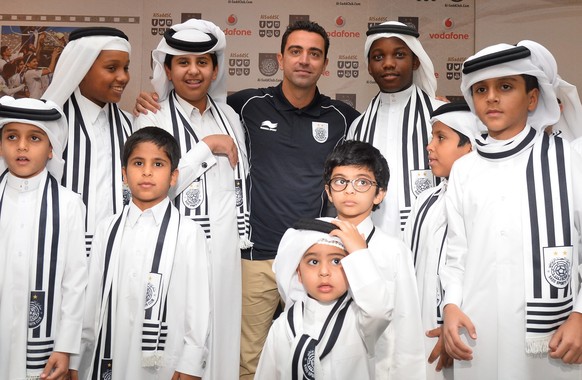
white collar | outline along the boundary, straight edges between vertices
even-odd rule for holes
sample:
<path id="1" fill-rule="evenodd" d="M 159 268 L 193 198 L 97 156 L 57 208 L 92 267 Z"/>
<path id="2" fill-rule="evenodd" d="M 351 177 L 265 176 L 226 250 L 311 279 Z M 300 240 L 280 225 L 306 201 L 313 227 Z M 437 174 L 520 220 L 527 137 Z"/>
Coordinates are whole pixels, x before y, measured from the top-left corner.
<path id="1" fill-rule="evenodd" d="M 48 172 L 45 167 L 40 173 L 35 176 L 28 178 L 21 178 L 16 176 L 9 172 L 7 175 L 7 186 L 19 192 L 29 192 L 36 191 L 41 185 L 41 184 L 46 178 Z"/>
<path id="2" fill-rule="evenodd" d="M 167 197 L 154 206 L 148 209 L 142 211 L 132 200 L 129 205 L 127 220 L 128 224 L 133 227 L 137 222 L 142 215 L 146 215 L 148 214 L 153 216 L 156 226 L 159 226 L 162 222 L 169 202 L 169 198 Z"/>
<path id="3" fill-rule="evenodd" d="M 80 108 L 81 114 L 85 116 L 85 120 L 90 122 L 93 126 L 95 124 L 98 118 L 101 111 L 105 112 L 106 117 L 108 113 L 107 110 L 107 102 L 104 107 L 101 107 L 81 94 L 79 87 L 75 91 L 75 96 Z"/>
<path id="4" fill-rule="evenodd" d="M 384 92 L 380 92 L 380 98 L 383 103 L 396 103 L 403 104 L 404 107 L 407 103 L 407 101 L 416 89 L 416 87 L 413 83 L 412 85 L 405 89 L 397 92 L 389 93 Z"/>
<path id="5" fill-rule="evenodd" d="M 182 108 L 188 116 L 189 117 L 195 112 L 196 114 L 200 114 L 200 110 L 196 107 L 192 105 L 187 101 L 176 93 L 176 97 L 178 101 L 178 102 Z M 206 94 L 207 99 L 207 103 L 206 108 L 204 112 L 205 113 L 212 108 L 212 103 L 209 98 Z"/>

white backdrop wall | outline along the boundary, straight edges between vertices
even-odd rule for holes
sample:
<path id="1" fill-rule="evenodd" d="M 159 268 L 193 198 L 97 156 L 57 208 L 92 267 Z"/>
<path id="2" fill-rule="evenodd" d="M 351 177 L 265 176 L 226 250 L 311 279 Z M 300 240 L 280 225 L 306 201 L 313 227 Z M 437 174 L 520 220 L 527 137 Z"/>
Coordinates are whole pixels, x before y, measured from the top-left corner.
<path id="1" fill-rule="evenodd" d="M 305 18 L 318 22 L 329 32 L 331 43 L 327 70 L 319 84 L 321 91 L 332 97 L 346 101 L 362 112 L 378 88 L 368 74 L 363 51 L 366 30 L 369 24 L 392 20 L 399 20 L 416 24 L 421 34 L 420 39 L 433 60 L 438 81 L 438 95 L 451 97 L 459 95 L 460 63 L 477 49 L 498 42 L 515 42 L 526 38 L 536 40 L 546 45 L 556 55 L 562 76 L 574 84 L 582 85 L 578 68 L 582 53 L 581 45 L 578 38 L 582 33 L 582 0 L 531 0 L 527 2 L 512 0 L 298 0 L 291 1 L 257 0 L 176 0 L 169 2 L 146 0 L 101 0 L 97 2 L 82 2 L 75 0 L 54 0 L 50 2 L 35 0 L 26 2 L 4 2 L 0 8 L 0 25 L 2 29 L 2 44 L 14 43 L 20 27 L 47 31 L 55 44 L 55 33 L 62 32 L 66 35 L 72 27 L 99 25 L 111 25 L 124 30 L 130 38 L 132 46 L 131 80 L 121 104 L 123 108 L 130 110 L 140 89 L 150 90 L 150 52 L 157 44 L 165 28 L 191 17 L 199 17 L 213 21 L 227 33 L 228 91 L 235 91 L 243 88 L 275 85 L 282 78 L 274 60 L 280 49 L 280 37 L 290 20 Z"/>

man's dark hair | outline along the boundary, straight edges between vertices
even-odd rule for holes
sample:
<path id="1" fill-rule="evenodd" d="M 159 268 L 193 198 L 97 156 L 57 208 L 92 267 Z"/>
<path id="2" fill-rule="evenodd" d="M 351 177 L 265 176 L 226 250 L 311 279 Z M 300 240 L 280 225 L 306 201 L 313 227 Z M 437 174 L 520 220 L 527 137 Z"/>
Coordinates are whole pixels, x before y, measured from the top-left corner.
<path id="1" fill-rule="evenodd" d="M 140 129 L 129 136 L 124 146 L 122 161 L 123 167 L 127 167 L 129 158 L 138 145 L 145 142 L 151 142 L 164 151 L 170 160 L 172 173 L 177 168 L 181 155 L 179 146 L 175 138 L 169 133 L 161 128 L 152 126 Z"/>
<path id="2" fill-rule="evenodd" d="M 281 44 L 281 54 L 284 54 L 285 49 L 289 35 L 295 31 L 304 31 L 316 33 L 322 36 L 324 40 L 324 58 L 326 60 L 329 49 L 330 43 L 328 35 L 324 28 L 315 22 L 310 21 L 298 20 L 287 27 L 282 37 Z"/>
<path id="3" fill-rule="evenodd" d="M 386 190 L 390 177 L 390 171 L 386 160 L 377 148 L 368 143 L 352 140 L 347 140 L 333 150 L 328 156 L 324 164 L 324 183 L 329 184 L 333 170 L 339 166 L 354 166 L 368 169 L 374 173 L 374 179 L 378 185 L 376 189 L 376 195 L 380 189 Z M 373 210 L 377 209 L 379 205 L 374 205 Z"/>
<path id="4" fill-rule="evenodd" d="M 167 53 L 166 56 L 164 60 L 164 65 L 169 69 L 171 69 L 172 65 L 172 58 L 175 56 Z M 213 65 L 213 68 L 216 68 L 218 66 L 218 62 L 216 54 L 212 53 L 210 53 L 211 60 Z"/>

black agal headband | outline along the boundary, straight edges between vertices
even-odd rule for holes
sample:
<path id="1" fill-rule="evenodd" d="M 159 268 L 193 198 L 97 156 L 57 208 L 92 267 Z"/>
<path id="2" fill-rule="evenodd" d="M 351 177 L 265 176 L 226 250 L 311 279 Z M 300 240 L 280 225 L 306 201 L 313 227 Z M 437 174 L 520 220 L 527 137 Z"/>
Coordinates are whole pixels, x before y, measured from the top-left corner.
<path id="1" fill-rule="evenodd" d="M 196 41 L 196 42 L 177 39 L 173 37 L 176 31 L 170 28 L 164 34 L 164 38 L 169 46 L 173 48 L 178 50 L 185 51 L 193 53 L 201 53 L 206 52 L 212 49 L 218 43 L 218 39 L 214 35 L 210 33 L 204 33 L 209 36 L 210 40 L 208 41 Z"/>
<path id="2" fill-rule="evenodd" d="M 339 228 L 337 226 L 331 223 L 324 221 L 316 219 L 310 219 L 304 218 L 306 219 L 301 219 L 296 222 L 293 226 L 294 229 L 301 230 L 308 230 L 320 232 L 325 233 L 329 233 L 334 230 Z"/>
<path id="3" fill-rule="evenodd" d="M 53 121 L 57 120 L 61 118 L 61 113 L 56 109 L 45 109 L 43 110 L 35 109 L 14 107 L 0 104 L 0 117 L 5 118 L 23 119 L 27 120 L 44 121 Z"/>
<path id="4" fill-rule="evenodd" d="M 453 112 L 465 111 L 470 112 L 470 110 L 469 106 L 466 102 L 462 101 L 457 102 L 445 103 L 436 109 L 432 112 L 431 117 L 435 117 L 446 113 Z"/>
<path id="5" fill-rule="evenodd" d="M 118 29 L 109 27 L 88 27 L 76 29 L 71 32 L 69 36 L 69 41 L 73 41 L 84 37 L 101 36 L 119 37 L 128 41 L 128 37 L 125 33 Z"/>
<path id="6" fill-rule="evenodd" d="M 367 37 L 374 34 L 385 33 L 392 33 L 408 35 L 418 38 L 420 34 L 415 28 L 409 26 L 403 25 L 381 24 L 375 25 L 370 27 L 366 33 Z"/>
<path id="7" fill-rule="evenodd" d="M 467 74 L 492 66 L 525 58 L 531 56 L 531 51 L 527 48 L 523 46 L 517 46 L 509 49 L 485 55 L 464 63 L 462 73 Z"/>

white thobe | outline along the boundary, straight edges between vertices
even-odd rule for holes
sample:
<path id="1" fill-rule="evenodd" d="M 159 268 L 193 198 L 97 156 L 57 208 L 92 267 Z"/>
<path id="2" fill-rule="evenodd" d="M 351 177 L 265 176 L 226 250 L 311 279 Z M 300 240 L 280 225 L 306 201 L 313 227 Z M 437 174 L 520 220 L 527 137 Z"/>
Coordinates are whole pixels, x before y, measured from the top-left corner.
<path id="1" fill-rule="evenodd" d="M 465 334 L 460 335 L 473 351 L 473 361 L 454 361 L 454 380 L 507 379 L 515 380 L 544 379 L 580 379 L 581 373 L 580 365 L 568 365 L 546 355 L 527 355 L 525 349 L 526 320 L 525 313 L 525 283 L 523 228 L 522 213 L 523 197 L 527 197 L 526 182 L 526 165 L 531 151 L 530 147 L 506 160 L 486 160 L 480 157 L 477 152 L 472 152 L 458 159 L 453 166 L 446 195 L 448 232 L 446 265 L 441 272 L 441 279 L 445 293 L 443 305 L 451 303 L 458 305 L 472 321 L 476 328 L 477 340 L 473 341 Z M 579 262 L 580 212 L 582 205 L 582 158 L 572 150 L 572 187 L 575 228 L 573 232 L 574 252 L 574 267 L 572 271 L 575 300 L 574 311 L 582 312 L 582 298 L 577 296 L 580 270 L 575 264 Z"/>
<path id="2" fill-rule="evenodd" d="M 425 380 L 425 360 L 423 340 L 424 334 L 422 326 L 413 265 L 410 251 L 401 240 L 389 236 L 376 226 L 372 237 L 368 243 L 369 250 L 385 280 L 393 283 L 394 293 L 394 309 L 389 325 L 380 338 L 376 346 L 376 379 L 381 380 L 391 379 L 398 380 Z M 357 226 L 359 232 L 368 238 L 374 227 L 370 216 Z"/>
<path id="3" fill-rule="evenodd" d="M 42 69 L 27 69 L 24 74 L 24 80 L 27 87 L 29 91 L 29 98 L 40 99 L 44 91 L 43 86 L 42 79 L 41 81 L 42 75 Z"/>
<path id="4" fill-rule="evenodd" d="M 0 379 L 7 380 L 26 379 L 26 358 L 30 293 L 30 265 L 35 265 L 37 247 L 33 245 L 37 240 L 37 232 L 35 226 L 38 222 L 38 200 L 46 179 L 46 170 L 34 177 L 23 179 L 8 174 L 0 221 Z M 79 353 L 84 302 L 83 296 L 87 279 L 87 270 L 84 249 L 84 225 L 83 204 L 79 196 L 59 186 L 60 217 L 62 225 L 68 227 L 59 234 L 59 254 L 55 285 L 60 288 L 60 297 L 54 299 L 54 318 L 58 319 L 57 329 L 54 333 L 55 343 L 53 351 L 72 353 Z"/>
<path id="5" fill-rule="evenodd" d="M 418 219 L 423 218 L 422 227 L 418 233 L 417 251 L 415 265 L 416 279 L 422 318 L 423 330 L 428 331 L 442 326 L 437 323 L 437 295 L 439 300 L 441 293 L 440 280 L 438 274 L 444 265 L 445 258 L 440 256 L 446 254 L 446 243 L 445 234 L 447 225 L 446 221 L 445 194 L 447 182 L 443 180 L 439 185 L 421 193 L 414 204 L 408 219 L 404 232 L 404 241 L 408 247 L 412 247 L 413 232 L 414 224 Z M 424 336 L 425 361 L 428 380 L 452 379 L 452 369 L 448 368 L 439 372 L 435 370 L 438 360 L 431 364 L 428 363 L 428 357 L 437 343 L 437 338 L 431 338 Z M 419 207 L 435 194 L 438 190 L 442 190 L 435 202 L 431 206 L 424 216 L 418 215 Z"/>
<path id="6" fill-rule="evenodd" d="M 142 367 L 142 327 L 144 315 L 147 276 L 151 271 L 153 252 L 169 199 L 166 199 L 151 208 L 142 212 L 131 202 L 125 226 L 120 226 L 123 230 L 118 266 L 118 278 L 113 281 L 112 300 L 117 299 L 117 311 L 113 317 L 115 329 L 112 334 L 112 380 L 145 380 L 170 379 L 175 371 L 200 377 L 206 366 L 207 349 L 206 345 L 210 327 L 209 270 L 206 244 L 203 233 L 196 224 L 184 217 L 181 221 L 166 302 L 168 333 L 164 354 L 164 367 Z M 92 246 L 86 309 L 83 331 L 82 357 L 73 359 L 71 366 L 79 369 L 80 379 L 86 379 L 91 365 L 97 338 L 101 298 L 101 285 L 108 238 L 107 233 L 111 217 L 99 224 Z"/>
<path id="7" fill-rule="evenodd" d="M 241 306 L 241 268 L 234 181 L 234 171 L 225 155 L 215 155 L 202 140 L 206 135 L 223 134 L 210 110 L 212 106 L 210 102 L 202 115 L 196 108 L 186 102 L 178 96 L 176 107 L 181 107 L 185 115 L 190 115 L 190 124 L 200 141 L 180 160 L 178 183 L 175 187 L 178 192 L 189 186 L 192 181 L 205 173 L 209 204 L 208 209 L 212 234 L 209 243 L 212 284 L 212 299 L 213 319 L 210 360 L 210 365 L 205 374 L 205 379 L 237 379 L 239 375 Z M 176 111 L 170 109 L 168 98 L 160 103 L 161 109 L 155 114 L 140 115 L 135 122 L 135 130 L 150 125 L 155 125 L 173 134 L 172 118 L 171 114 Z M 233 125 L 233 130 L 240 133 L 236 136 L 239 148 L 244 149 L 244 138 L 240 125 Z M 223 112 L 234 112 L 227 106 L 223 106 Z"/>
<path id="8" fill-rule="evenodd" d="M 374 356 L 375 344 L 387 325 L 394 307 L 394 287 L 392 282 L 384 279 L 368 249 L 363 249 L 352 253 L 341 260 L 349 285 L 350 293 L 354 300 L 349 308 L 337 341 L 330 352 L 321 362 L 322 376 L 317 380 L 365 380 L 374 378 Z M 288 332 L 287 311 L 279 316 L 270 329 L 255 376 L 255 380 L 274 380 L 291 379 L 293 353 L 293 343 L 295 339 Z M 303 331 L 297 331 L 297 336 L 306 334 L 317 340 L 322 327 L 335 302 L 323 303 L 306 296 L 303 318 Z"/>
<path id="9" fill-rule="evenodd" d="M 416 89 L 413 85 L 407 89 L 394 93 L 380 93 L 380 105 L 378 109 L 376 127 L 373 144 L 382 154 L 386 158 L 390 171 L 390 179 L 387 190 L 387 195 L 382 203 L 381 207 L 372 213 L 374 224 L 390 236 L 400 238 L 402 229 L 400 203 L 404 196 L 404 188 L 402 182 L 403 161 L 402 156 L 402 127 L 405 107 Z M 348 139 L 354 139 L 354 130 L 365 114 L 361 114 L 352 124 L 348 132 Z M 435 99 L 430 99 L 434 110 L 444 103 Z M 427 119 L 426 134 L 430 136 L 430 124 Z M 428 163 L 426 167 L 428 171 Z"/>

